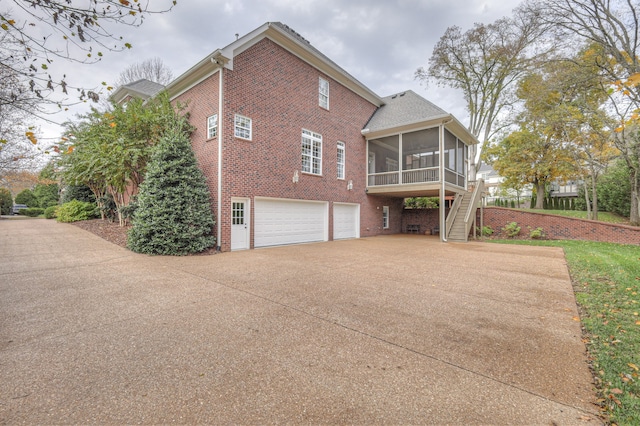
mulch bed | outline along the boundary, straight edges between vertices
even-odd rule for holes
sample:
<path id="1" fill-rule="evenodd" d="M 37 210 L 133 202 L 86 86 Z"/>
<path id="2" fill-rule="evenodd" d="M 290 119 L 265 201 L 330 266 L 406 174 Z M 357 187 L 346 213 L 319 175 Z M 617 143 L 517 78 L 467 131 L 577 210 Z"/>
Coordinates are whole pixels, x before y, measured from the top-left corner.
<path id="1" fill-rule="evenodd" d="M 74 222 L 72 224 L 96 235 L 105 240 L 127 249 L 127 232 L 131 229 L 131 225 L 121 226 L 116 222 L 111 222 L 107 220 L 97 219 Z M 211 255 L 217 253 L 215 247 L 193 255 Z"/>

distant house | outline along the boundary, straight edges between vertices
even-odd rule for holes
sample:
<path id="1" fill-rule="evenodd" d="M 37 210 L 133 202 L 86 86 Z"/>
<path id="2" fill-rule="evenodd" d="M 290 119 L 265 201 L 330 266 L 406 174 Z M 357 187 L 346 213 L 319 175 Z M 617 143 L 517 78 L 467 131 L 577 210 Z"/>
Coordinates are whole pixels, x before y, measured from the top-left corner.
<path id="1" fill-rule="evenodd" d="M 568 180 L 564 181 L 559 179 L 554 180 L 551 184 L 549 192 L 550 197 L 559 198 L 577 198 L 579 189 L 583 184 L 582 181 L 576 180 Z"/>
<path id="2" fill-rule="evenodd" d="M 532 197 L 532 185 L 525 185 L 519 193 L 512 189 L 504 188 L 503 183 L 505 178 L 499 175 L 500 174 L 489 165 L 483 163 L 478 172 L 478 178 L 484 180 L 485 192 L 485 203 L 490 206 L 497 199 L 507 199 L 528 198 Z"/>
<path id="3" fill-rule="evenodd" d="M 209 54 L 165 87 L 172 100 L 186 103 L 190 121 L 193 126 L 192 145 L 212 195 L 218 245 L 224 251 L 319 241 L 326 241 L 402 232 L 403 201 L 405 197 L 437 196 L 442 197 L 457 196 L 458 206 L 446 221 L 444 206 L 440 213 L 440 239 L 466 240 L 470 226 L 464 219 L 472 195 L 467 177 L 469 146 L 479 141 L 453 116 L 411 91 L 380 97 L 314 47 L 298 33 L 282 23 L 268 22 L 225 47 Z M 125 100 L 128 96 L 149 95 L 155 88 L 136 82 L 116 90 L 114 99 Z"/>

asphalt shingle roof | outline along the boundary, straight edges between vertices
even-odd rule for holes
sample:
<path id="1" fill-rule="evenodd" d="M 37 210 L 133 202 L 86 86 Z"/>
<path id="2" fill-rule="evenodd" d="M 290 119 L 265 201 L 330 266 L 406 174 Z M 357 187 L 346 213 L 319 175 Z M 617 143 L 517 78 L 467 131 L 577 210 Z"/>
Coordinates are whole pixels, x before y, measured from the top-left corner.
<path id="1" fill-rule="evenodd" d="M 126 84 L 123 87 L 149 97 L 149 98 L 154 96 L 164 89 L 165 87 L 164 85 L 145 79 L 141 79 L 134 82 Z"/>
<path id="2" fill-rule="evenodd" d="M 364 128 L 368 129 L 372 132 L 420 122 L 448 114 L 447 112 L 410 90 L 382 98 L 385 104 L 376 110 L 376 111 Z"/>

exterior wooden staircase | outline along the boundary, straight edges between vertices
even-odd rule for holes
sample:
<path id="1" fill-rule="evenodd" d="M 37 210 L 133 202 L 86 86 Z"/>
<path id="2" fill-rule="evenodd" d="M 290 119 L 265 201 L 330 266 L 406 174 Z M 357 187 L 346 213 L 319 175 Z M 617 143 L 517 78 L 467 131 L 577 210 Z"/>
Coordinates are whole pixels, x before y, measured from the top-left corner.
<path id="1" fill-rule="evenodd" d="M 448 241 L 459 242 L 467 242 L 469 234 L 473 225 L 477 210 L 484 188 L 484 181 L 480 178 L 476 183 L 472 190 L 464 193 L 457 194 L 446 220 L 446 237 Z"/>

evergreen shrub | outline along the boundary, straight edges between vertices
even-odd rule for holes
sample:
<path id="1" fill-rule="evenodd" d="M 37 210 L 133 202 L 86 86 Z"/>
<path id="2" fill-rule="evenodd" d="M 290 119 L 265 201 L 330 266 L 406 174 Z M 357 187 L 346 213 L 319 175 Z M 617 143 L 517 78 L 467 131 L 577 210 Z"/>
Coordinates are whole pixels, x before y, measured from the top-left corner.
<path id="1" fill-rule="evenodd" d="M 128 234 L 128 247 L 135 252 L 150 254 L 169 255 L 183 255 L 200 252 L 215 245 L 215 240 L 211 232 L 215 223 L 212 215 L 209 192 L 204 175 L 198 167 L 188 136 L 183 129 L 184 123 L 180 122 L 172 124 L 160 140 L 155 149 L 147 169 L 145 179 L 139 189 L 136 209 L 132 221 L 133 225 Z"/>
<path id="2" fill-rule="evenodd" d="M 76 200 L 73 200 L 58 207 L 56 221 L 67 223 L 92 219 L 98 216 L 97 208 L 95 204 Z"/>

